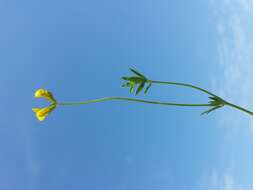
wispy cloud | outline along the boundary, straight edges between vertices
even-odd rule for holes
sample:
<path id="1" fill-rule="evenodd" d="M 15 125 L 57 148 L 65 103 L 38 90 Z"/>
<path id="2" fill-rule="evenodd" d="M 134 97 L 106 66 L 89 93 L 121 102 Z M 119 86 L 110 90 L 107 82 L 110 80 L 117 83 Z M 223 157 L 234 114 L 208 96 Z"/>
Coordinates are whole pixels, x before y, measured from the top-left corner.
<path id="1" fill-rule="evenodd" d="M 209 190 L 251 190 L 252 188 L 253 187 L 247 184 L 240 184 L 236 178 L 229 172 L 220 173 L 216 170 L 213 170 L 209 172 L 209 173 L 202 177 L 201 181 L 199 183 L 196 188 L 198 190 L 204 190 L 202 189 Z"/>
<path id="2" fill-rule="evenodd" d="M 253 79 L 253 30 L 252 26 L 253 18 L 253 0 L 211 0 L 212 12 L 212 21 L 216 25 L 215 29 L 217 34 L 217 47 L 218 63 L 216 66 L 218 71 L 212 77 L 213 90 L 217 92 L 223 97 L 233 102 L 249 109 L 253 111 L 253 87 L 252 83 Z M 253 166 L 246 163 L 251 163 L 253 155 L 252 151 L 253 141 L 253 118 L 249 115 L 244 114 L 232 109 L 227 109 L 220 114 L 218 121 L 224 131 L 224 142 L 220 146 L 220 155 L 216 155 L 219 159 L 214 163 L 217 165 L 210 166 L 205 170 L 197 183 L 197 190 L 203 189 L 208 190 L 253 190 L 252 173 L 247 171 L 253 171 Z"/>
<path id="3" fill-rule="evenodd" d="M 232 101 L 253 110 L 253 102 L 251 97 L 253 97 L 253 88 L 252 84 L 253 78 L 253 34 L 251 27 L 253 13 L 247 10 L 253 10 L 253 0 L 228 0 L 220 1 L 212 0 L 213 11 L 213 19 L 216 24 L 217 36 L 217 47 L 219 58 L 218 58 L 221 75 L 213 77 L 213 86 L 215 91 L 218 91 L 221 96 Z M 226 113 L 222 116 L 224 125 L 236 126 L 238 123 L 231 119 L 227 120 L 228 115 L 240 120 L 244 120 L 250 128 L 252 121 L 251 117 L 243 117 L 238 113 L 233 111 Z"/>

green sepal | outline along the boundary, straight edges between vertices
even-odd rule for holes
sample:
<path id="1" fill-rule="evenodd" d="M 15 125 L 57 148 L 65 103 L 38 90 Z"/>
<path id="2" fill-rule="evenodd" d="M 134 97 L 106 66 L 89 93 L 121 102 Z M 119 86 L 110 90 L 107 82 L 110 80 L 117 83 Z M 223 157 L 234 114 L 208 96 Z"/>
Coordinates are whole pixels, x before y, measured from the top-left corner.
<path id="1" fill-rule="evenodd" d="M 52 93 L 48 91 L 48 92 L 50 99 L 49 100 L 53 103 L 57 103 L 56 99 L 54 98 Z"/>

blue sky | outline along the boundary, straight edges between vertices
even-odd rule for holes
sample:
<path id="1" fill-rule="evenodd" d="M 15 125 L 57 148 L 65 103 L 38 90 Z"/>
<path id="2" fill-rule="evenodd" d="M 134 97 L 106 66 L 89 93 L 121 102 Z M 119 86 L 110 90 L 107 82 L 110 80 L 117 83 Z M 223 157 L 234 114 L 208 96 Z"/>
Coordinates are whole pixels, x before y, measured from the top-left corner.
<path id="1" fill-rule="evenodd" d="M 232 101 L 251 109 L 253 105 L 251 98 L 253 94 L 252 82 L 252 30 L 251 26 L 253 4 L 251 0 L 172 1 L 158 0 L 133 0 L 123 1 L 115 0 L 103 1 L 99 0 L 87 1 L 76 0 L 72 1 L 31 1 L 0 0 L 0 21 L 1 25 L 0 36 L 0 82 L 2 106 L 0 108 L 1 118 L 0 146 L 2 153 L 0 157 L 0 189 L 21 190 L 59 189 L 124 190 L 156 189 L 201 190 L 244 190 L 253 189 L 252 170 L 253 121 L 248 115 L 226 108 L 205 116 L 199 116 L 203 108 L 180 108 L 156 106 L 122 102 L 107 102 L 76 107 L 59 107 L 43 122 L 38 122 L 31 110 L 32 107 L 48 105 L 46 101 L 34 99 L 34 91 L 41 87 L 49 89 L 59 101 L 79 101 L 108 96 L 134 97 L 121 87 L 121 76 L 130 74 L 128 68 L 133 67 L 144 73 L 152 79 L 193 83 L 216 93 Z M 139 98 L 168 101 L 205 103 L 207 99 L 205 95 L 186 89 L 164 86 L 153 86 L 147 96 L 140 94 Z"/>

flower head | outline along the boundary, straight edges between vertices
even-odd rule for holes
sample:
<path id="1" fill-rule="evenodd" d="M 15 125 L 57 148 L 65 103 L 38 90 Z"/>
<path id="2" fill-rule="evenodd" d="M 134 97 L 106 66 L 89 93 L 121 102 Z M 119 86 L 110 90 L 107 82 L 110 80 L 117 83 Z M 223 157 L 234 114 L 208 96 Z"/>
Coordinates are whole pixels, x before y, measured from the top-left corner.
<path id="1" fill-rule="evenodd" d="M 49 91 L 48 91 L 45 89 L 41 88 L 41 89 L 36 90 L 35 95 L 34 93 L 35 98 L 45 98 L 45 99 L 50 101 L 51 103 L 52 104 L 47 107 L 41 108 L 32 108 L 33 112 L 35 112 L 36 116 L 39 121 L 43 121 L 49 113 L 50 113 L 55 109 L 58 104 L 54 97 L 53 98 L 53 94 Z"/>
<path id="2" fill-rule="evenodd" d="M 56 103 L 56 101 L 53 96 L 53 94 L 49 91 L 46 90 L 46 89 L 40 88 L 42 89 L 38 89 L 35 93 L 35 98 L 44 98 L 50 101 L 51 102 Z"/>
<path id="3" fill-rule="evenodd" d="M 43 121 L 49 113 L 50 113 L 56 108 L 56 104 L 51 104 L 50 106 L 43 108 L 35 108 L 31 109 L 35 112 L 37 118 L 39 121 Z"/>

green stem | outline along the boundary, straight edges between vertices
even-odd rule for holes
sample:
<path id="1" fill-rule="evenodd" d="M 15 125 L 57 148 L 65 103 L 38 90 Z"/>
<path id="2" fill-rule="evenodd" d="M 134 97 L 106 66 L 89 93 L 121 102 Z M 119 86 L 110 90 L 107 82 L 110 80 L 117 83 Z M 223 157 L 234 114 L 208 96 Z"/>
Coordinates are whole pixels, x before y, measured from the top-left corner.
<path id="1" fill-rule="evenodd" d="M 158 81 L 152 80 L 148 80 L 148 82 L 159 84 L 166 84 L 171 85 L 182 86 L 192 88 L 196 90 L 200 91 L 212 96 L 216 96 L 215 94 L 211 93 L 211 92 L 196 86 L 189 84 L 185 83 L 171 82 Z"/>
<path id="2" fill-rule="evenodd" d="M 80 102 L 70 102 L 58 103 L 58 105 L 66 106 L 81 105 L 93 103 L 100 102 L 115 100 L 127 101 L 132 102 L 136 102 L 150 104 L 154 104 L 170 106 L 189 106 L 187 107 L 193 106 L 197 107 L 198 106 L 210 106 L 210 104 L 183 104 L 167 102 L 151 101 L 139 99 L 130 98 L 120 97 L 106 97 L 102 98 L 96 99 Z"/>
<path id="3" fill-rule="evenodd" d="M 227 102 L 226 101 L 226 105 L 227 105 L 241 111 L 249 114 L 253 116 L 253 112 L 250 111 L 244 108 L 234 104 Z"/>
<path id="4" fill-rule="evenodd" d="M 192 88 L 196 90 L 200 91 L 212 96 L 213 97 L 217 97 L 221 99 L 223 101 L 224 105 L 226 105 L 241 111 L 251 115 L 253 115 L 253 112 L 250 111 L 242 107 L 231 103 L 224 100 L 218 96 L 214 94 L 209 91 L 193 85 L 185 83 L 171 82 L 158 81 L 148 80 L 148 82 L 159 84 L 166 84 L 171 85 L 182 86 Z"/>

